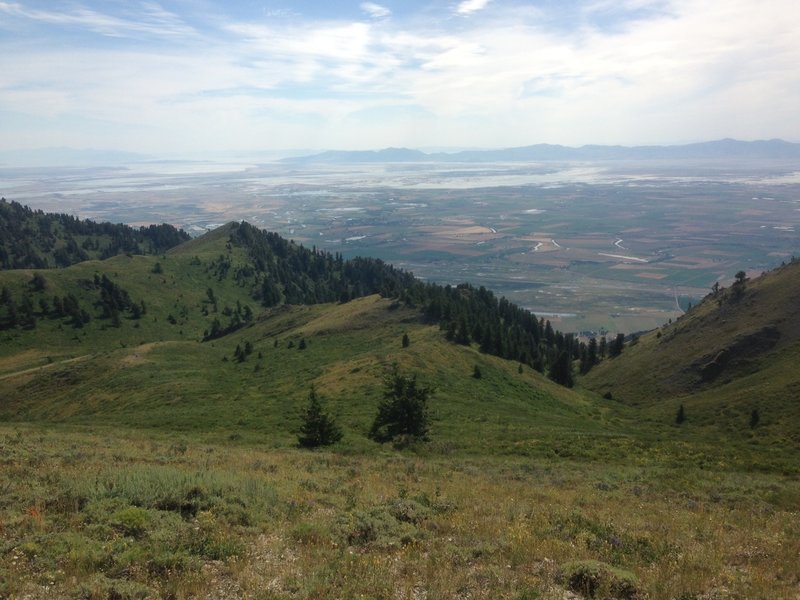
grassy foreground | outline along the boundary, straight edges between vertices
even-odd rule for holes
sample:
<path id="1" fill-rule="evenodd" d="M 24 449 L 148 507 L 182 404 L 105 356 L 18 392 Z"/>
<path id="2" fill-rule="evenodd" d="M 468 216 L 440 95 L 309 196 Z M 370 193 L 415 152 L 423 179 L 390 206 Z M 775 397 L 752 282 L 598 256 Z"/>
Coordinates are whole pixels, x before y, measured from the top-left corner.
<path id="1" fill-rule="evenodd" d="M 800 588 L 796 559 L 800 552 L 800 483 L 780 475 L 706 471 L 702 469 L 544 460 L 519 457 L 488 458 L 431 455 L 420 451 L 345 454 L 242 446 L 234 442 L 209 445 L 189 436 L 104 429 L 56 429 L 20 424 L 0 427 L 0 598 L 378 598 L 382 599 L 457 598 L 566 598 L 570 589 L 587 596 L 635 598 L 796 598 Z"/>

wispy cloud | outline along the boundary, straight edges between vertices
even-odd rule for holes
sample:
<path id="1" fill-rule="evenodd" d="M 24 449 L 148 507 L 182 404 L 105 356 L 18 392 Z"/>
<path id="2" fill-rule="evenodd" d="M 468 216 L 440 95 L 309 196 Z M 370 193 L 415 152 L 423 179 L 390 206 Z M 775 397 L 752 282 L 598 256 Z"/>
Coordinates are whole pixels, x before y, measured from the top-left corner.
<path id="1" fill-rule="evenodd" d="M 123 37 L 142 34 L 158 36 L 181 36 L 194 35 L 196 32 L 182 21 L 176 14 L 167 11 L 154 2 L 143 2 L 138 5 L 137 9 L 124 16 L 115 16 L 78 5 L 71 12 L 31 9 L 18 3 L 0 2 L 0 11 L 13 16 L 58 26 L 83 28 L 93 32 L 112 37 Z"/>
<path id="2" fill-rule="evenodd" d="M 66 11 L 0 0 L 0 74 L 0 147 L 20 142 L 4 124 L 24 119 L 30 139 L 54 139 L 80 146 L 82 132 L 137 151 L 189 148 L 293 147 L 299 144 L 338 147 L 453 145 L 498 146 L 548 141 L 562 143 L 659 143 L 724 137 L 800 139 L 795 103 L 800 96 L 800 47 L 790 15 L 795 0 L 764 0 L 755 8 L 750 0 L 640 0 L 579 2 L 574 13 L 587 17 L 577 25 L 566 24 L 559 10 L 499 3 L 492 5 L 491 19 L 453 19 L 455 9 L 466 16 L 488 6 L 488 0 L 428 5 L 387 14 L 381 4 L 353 2 L 351 18 L 291 15 L 281 18 L 224 13 L 224 5 L 217 5 L 215 14 L 172 12 L 156 2 L 118 3 L 87 3 Z"/>
<path id="3" fill-rule="evenodd" d="M 372 17 L 377 18 L 383 18 L 387 17 L 391 15 L 391 10 L 384 6 L 371 2 L 364 2 L 359 6 L 365 13 Z"/>
<path id="4" fill-rule="evenodd" d="M 456 8 L 456 12 L 463 15 L 472 13 L 478 11 L 482 10 L 493 0 L 464 0 L 458 4 Z"/>

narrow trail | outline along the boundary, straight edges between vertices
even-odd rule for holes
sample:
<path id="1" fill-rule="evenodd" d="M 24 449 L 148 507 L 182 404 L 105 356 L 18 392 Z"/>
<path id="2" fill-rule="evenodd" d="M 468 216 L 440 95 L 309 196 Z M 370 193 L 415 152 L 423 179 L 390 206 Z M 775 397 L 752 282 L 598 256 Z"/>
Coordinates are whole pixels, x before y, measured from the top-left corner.
<path id="1" fill-rule="evenodd" d="M 22 375 L 36 372 L 51 368 L 60 365 L 81 361 L 91 357 L 88 354 L 72 358 L 58 361 L 35 367 L 0 375 L 0 380 L 2 380 Z"/>

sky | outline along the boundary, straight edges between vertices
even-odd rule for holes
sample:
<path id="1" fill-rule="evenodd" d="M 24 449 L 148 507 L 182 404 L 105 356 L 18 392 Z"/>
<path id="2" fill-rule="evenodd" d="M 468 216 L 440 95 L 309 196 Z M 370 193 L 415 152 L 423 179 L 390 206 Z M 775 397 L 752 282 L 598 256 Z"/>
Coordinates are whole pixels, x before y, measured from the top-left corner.
<path id="1" fill-rule="evenodd" d="M 60 147 L 115 149 L 164 156 L 244 150 L 422 148 L 497 148 L 540 144 L 677 144 L 731 137 L 746 140 L 780 138 L 800 143 L 800 3 L 796 0 L 429 0 L 376 1 L 132 0 L 0 1 L 0 150 Z"/>

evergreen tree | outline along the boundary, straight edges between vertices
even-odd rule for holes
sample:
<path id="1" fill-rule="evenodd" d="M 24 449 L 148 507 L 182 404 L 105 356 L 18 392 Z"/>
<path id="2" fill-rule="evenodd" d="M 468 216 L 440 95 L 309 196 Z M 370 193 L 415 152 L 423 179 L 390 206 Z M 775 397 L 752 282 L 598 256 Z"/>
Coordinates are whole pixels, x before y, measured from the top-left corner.
<path id="1" fill-rule="evenodd" d="M 598 347 L 598 354 L 601 359 L 606 357 L 607 351 L 607 340 L 604 334 L 600 340 Z"/>
<path id="2" fill-rule="evenodd" d="M 624 347 L 624 337 L 625 337 L 623 333 L 618 333 L 615 339 L 611 343 L 608 350 L 610 357 L 615 357 L 621 354 Z"/>
<path id="3" fill-rule="evenodd" d="M 246 358 L 246 354 L 245 353 L 239 344 L 237 344 L 237 345 L 234 352 L 234 357 L 237 361 L 238 362 L 244 362 Z"/>
<path id="4" fill-rule="evenodd" d="M 758 409 L 753 409 L 751 413 L 750 422 L 750 427 L 753 428 L 757 427 L 760 421 L 760 417 Z"/>
<path id="5" fill-rule="evenodd" d="M 43 292 L 46 288 L 47 284 L 45 279 L 42 274 L 38 272 L 34 274 L 30 283 L 34 291 Z"/>
<path id="6" fill-rule="evenodd" d="M 570 353 L 567 350 L 563 350 L 559 353 L 557 358 L 550 367 L 548 374 L 549 378 L 559 384 L 568 387 L 572 387 L 574 383 L 572 368 L 572 361 Z"/>
<path id="7" fill-rule="evenodd" d="M 308 399 L 308 405 L 303 416 L 303 422 L 301 428 L 301 433 L 298 437 L 299 445 L 306 448 L 311 448 L 333 444 L 339 441 L 343 436 L 342 432 L 333 419 L 325 412 L 313 386 L 312 385 Z"/>
<path id="8" fill-rule="evenodd" d="M 587 371 L 591 369 L 599 361 L 598 350 L 598 343 L 596 338 L 592 337 L 589 341 L 587 348 L 587 356 L 586 361 L 588 366 Z"/>
<path id="9" fill-rule="evenodd" d="M 683 404 L 681 404 L 676 415 L 676 419 L 675 420 L 676 424 L 680 425 L 685 422 L 686 418 L 686 416 Z"/>
<path id="10" fill-rule="evenodd" d="M 459 326 L 455 338 L 455 342 L 459 344 L 465 345 L 469 345 L 470 341 L 470 338 L 465 318 L 462 317 L 459 321 Z"/>
<path id="11" fill-rule="evenodd" d="M 428 421 L 427 402 L 433 391 L 430 387 L 419 386 L 416 375 L 411 376 L 401 375 L 395 365 L 390 375 L 386 378 L 383 398 L 378 407 L 378 413 L 369 432 L 369 438 L 379 442 L 385 442 L 401 437 L 407 437 L 421 439 L 426 439 L 428 430 Z"/>
<path id="12" fill-rule="evenodd" d="M 403 348 L 407 348 L 410 344 L 409 336 L 405 333 L 404 332 L 402 339 L 402 346 Z"/>
<path id="13" fill-rule="evenodd" d="M 482 378 L 482 374 L 479 366 L 475 364 L 473 371 L 473 378 L 477 379 L 481 379 Z"/>

